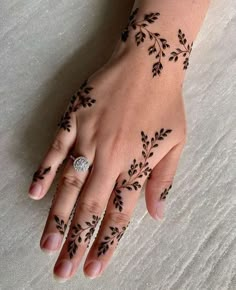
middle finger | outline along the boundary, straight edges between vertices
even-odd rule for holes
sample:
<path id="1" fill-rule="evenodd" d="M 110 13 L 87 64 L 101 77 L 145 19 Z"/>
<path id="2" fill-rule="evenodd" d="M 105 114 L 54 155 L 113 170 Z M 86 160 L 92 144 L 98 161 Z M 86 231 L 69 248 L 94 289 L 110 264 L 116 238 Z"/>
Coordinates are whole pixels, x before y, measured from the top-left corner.
<path id="1" fill-rule="evenodd" d="M 118 175 L 118 169 L 113 169 L 116 167 L 111 165 L 111 162 L 107 162 L 103 159 L 102 163 L 97 160 L 95 155 L 95 158 L 92 171 L 88 178 L 80 196 L 78 202 L 74 217 L 73 218 L 68 235 L 54 268 L 54 273 L 59 281 L 65 281 L 74 275 L 83 256 L 90 242 L 92 236 L 104 210 L 105 209 L 114 185 L 116 179 Z"/>

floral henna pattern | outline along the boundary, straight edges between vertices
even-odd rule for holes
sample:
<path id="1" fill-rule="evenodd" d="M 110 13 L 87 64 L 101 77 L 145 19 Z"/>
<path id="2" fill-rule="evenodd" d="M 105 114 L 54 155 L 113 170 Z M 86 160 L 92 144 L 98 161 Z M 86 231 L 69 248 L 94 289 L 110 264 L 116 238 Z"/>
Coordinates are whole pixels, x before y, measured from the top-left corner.
<path id="1" fill-rule="evenodd" d="M 71 97 L 69 105 L 67 110 L 63 115 L 61 118 L 60 122 L 58 124 L 59 127 L 62 128 L 67 131 L 70 132 L 71 126 L 71 114 L 72 112 L 76 112 L 79 108 L 83 107 L 84 108 L 90 107 L 97 101 L 91 97 L 90 93 L 93 88 L 90 86 L 88 86 L 88 82 L 86 79 L 83 84 L 80 87 L 79 91 Z"/>
<path id="2" fill-rule="evenodd" d="M 106 236 L 104 237 L 104 241 L 100 243 L 99 248 L 98 246 L 98 251 L 97 256 L 103 255 L 108 251 L 109 247 L 109 246 L 113 244 L 115 239 L 117 240 L 117 245 L 123 235 L 129 224 L 128 222 L 128 225 L 125 227 L 124 225 L 120 231 L 117 227 L 109 227 L 111 231 L 111 236 Z"/>
<path id="3" fill-rule="evenodd" d="M 172 183 L 169 187 L 170 188 L 163 189 L 165 190 L 161 193 L 160 200 L 162 200 L 166 199 L 167 194 L 168 196 L 169 191 L 172 187 Z"/>
<path id="4" fill-rule="evenodd" d="M 64 235 L 67 227 L 67 225 L 64 221 L 64 220 L 59 218 L 58 216 L 54 215 L 54 219 L 56 223 L 56 227 L 61 234 Z"/>
<path id="5" fill-rule="evenodd" d="M 88 227 L 83 227 L 79 224 L 74 225 L 72 228 L 72 232 L 70 236 L 70 240 L 68 244 L 68 252 L 69 254 L 71 260 L 75 254 L 78 248 L 78 244 L 82 242 L 82 238 L 81 235 L 85 230 L 86 232 L 84 242 L 87 242 L 88 240 L 87 247 L 89 247 L 90 242 L 91 238 L 100 219 L 98 216 L 94 215 L 91 217 L 93 218 L 92 222 L 85 222 L 87 226 Z"/>
<path id="6" fill-rule="evenodd" d="M 178 61 L 178 58 L 181 54 L 184 58 L 185 56 L 185 59 L 183 63 L 183 69 L 186 70 L 189 64 L 189 58 L 192 50 L 193 42 L 191 44 L 187 44 L 187 40 L 184 33 L 179 28 L 178 33 L 179 42 L 182 46 L 182 50 L 181 48 L 177 48 L 176 51 L 171 52 L 171 56 L 169 59 L 169 61 Z"/>
<path id="7" fill-rule="evenodd" d="M 48 167 L 44 169 L 40 169 L 36 171 L 33 175 L 33 179 L 31 179 L 35 182 L 39 180 L 45 179 L 44 178 L 44 176 L 51 170 L 51 166 Z"/>
<path id="8" fill-rule="evenodd" d="M 148 28 L 148 26 L 156 21 L 160 15 L 160 13 L 153 13 L 145 14 L 143 19 L 138 21 L 136 19 L 136 15 L 139 9 L 137 7 L 132 13 L 129 18 L 128 24 L 121 34 L 121 39 L 124 43 L 126 41 L 129 35 L 130 27 L 134 30 L 138 31 L 135 36 L 135 40 L 138 47 L 148 37 L 150 42 L 152 40 L 152 45 L 148 49 L 148 55 L 154 55 L 156 59 L 155 63 L 153 64 L 152 71 L 153 77 L 160 75 L 162 70 L 163 70 L 162 57 L 166 57 L 165 56 L 164 50 L 170 47 L 166 39 L 162 38 L 159 33 L 151 32 Z"/>
<path id="9" fill-rule="evenodd" d="M 122 191 L 127 188 L 129 191 L 136 190 L 142 187 L 138 180 L 144 176 L 148 176 L 149 179 L 152 169 L 148 166 L 149 164 L 147 160 L 154 155 L 153 149 L 159 146 L 158 141 L 163 140 L 173 130 L 161 128 L 160 132 L 156 132 L 154 138 L 153 136 L 149 142 L 148 137 L 142 130 L 141 135 L 141 139 L 143 143 L 143 148 L 142 155 L 144 160 L 140 162 L 134 159 L 128 171 L 129 178 L 122 181 L 120 186 L 117 181 L 114 187 L 115 197 L 113 203 L 115 206 L 121 212 L 123 209 Z"/>

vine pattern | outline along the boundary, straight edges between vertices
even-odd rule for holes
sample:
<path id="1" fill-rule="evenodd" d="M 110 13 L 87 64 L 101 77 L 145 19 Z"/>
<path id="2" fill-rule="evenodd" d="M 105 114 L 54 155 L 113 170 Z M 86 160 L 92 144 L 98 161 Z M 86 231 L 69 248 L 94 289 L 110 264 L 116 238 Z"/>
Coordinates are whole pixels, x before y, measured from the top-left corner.
<path id="1" fill-rule="evenodd" d="M 165 190 L 161 193 L 160 197 L 160 200 L 165 200 L 169 192 L 172 187 L 172 183 L 169 187 L 170 188 L 163 189 Z"/>
<path id="2" fill-rule="evenodd" d="M 64 235 L 67 227 L 67 225 L 63 219 L 61 219 L 56 215 L 54 215 L 54 219 L 56 223 L 56 227 L 61 234 Z"/>
<path id="3" fill-rule="evenodd" d="M 128 222 L 128 225 L 125 227 L 124 225 L 120 231 L 118 227 L 113 227 L 111 226 L 109 227 L 111 231 L 111 235 L 109 236 L 105 236 L 103 241 L 99 244 L 97 255 L 99 257 L 100 255 L 104 255 L 109 249 L 109 246 L 113 244 L 116 239 L 117 241 L 117 245 L 118 243 L 122 237 L 129 224 Z"/>
<path id="4" fill-rule="evenodd" d="M 72 227 L 72 231 L 70 236 L 70 240 L 68 243 L 68 251 L 70 259 L 72 259 L 74 255 L 75 255 L 78 248 L 78 243 L 79 245 L 82 241 L 82 237 L 81 236 L 84 231 L 86 231 L 84 242 L 87 242 L 87 247 L 89 247 L 90 242 L 91 238 L 100 219 L 98 216 L 94 215 L 92 217 L 92 221 L 90 222 L 86 222 L 84 223 L 88 226 L 87 227 L 83 227 L 79 224 L 77 224 Z"/>
<path id="5" fill-rule="evenodd" d="M 150 175 L 152 170 L 149 166 L 149 162 L 147 160 L 154 155 L 153 149 L 159 146 L 158 141 L 164 140 L 165 137 L 173 131 L 170 129 L 166 129 L 162 128 L 160 131 L 155 133 L 154 137 L 151 138 L 151 140 L 148 140 L 148 136 L 141 130 L 141 139 L 143 143 L 143 147 L 142 154 L 144 160 L 139 162 L 135 159 L 134 159 L 128 171 L 129 179 L 124 179 L 119 186 L 117 181 L 113 189 L 115 196 L 113 200 L 113 203 L 120 212 L 123 210 L 123 202 L 122 193 L 125 188 L 130 191 L 134 190 L 138 190 L 141 186 L 140 182 L 137 180 L 147 175 L 150 180 Z"/>
<path id="6" fill-rule="evenodd" d="M 178 31 L 178 36 L 179 42 L 182 46 L 182 50 L 181 48 L 176 48 L 176 50 L 172 52 L 171 53 L 171 57 L 170 55 L 169 61 L 174 61 L 174 62 L 178 61 L 179 56 L 181 55 L 185 58 L 183 64 L 183 68 L 185 71 L 188 67 L 189 63 L 189 58 L 192 50 L 193 42 L 190 44 L 187 43 L 187 40 L 184 33 L 183 33 L 180 28 Z"/>
<path id="7" fill-rule="evenodd" d="M 48 167 L 44 169 L 40 169 L 36 171 L 33 175 L 32 181 L 33 180 L 35 182 L 39 180 L 40 180 L 44 179 L 45 175 L 50 172 L 51 168 L 51 166 Z"/>
<path id="8" fill-rule="evenodd" d="M 68 108 L 64 114 L 62 116 L 58 124 L 59 127 L 62 128 L 67 131 L 70 132 L 71 126 L 71 114 L 72 112 L 76 112 L 79 108 L 83 107 L 84 108 L 90 107 L 97 101 L 91 97 L 90 92 L 94 89 L 90 86 L 88 86 L 88 80 L 85 80 L 83 84 L 80 87 L 79 91 L 72 96 L 70 100 Z"/>
<path id="9" fill-rule="evenodd" d="M 162 38 L 160 34 L 152 32 L 148 29 L 150 24 L 154 23 L 160 15 L 158 12 L 145 14 L 142 20 L 137 21 L 136 18 L 139 8 L 136 8 L 131 14 L 127 25 L 121 34 L 121 39 L 124 43 L 128 38 L 131 27 L 134 30 L 139 31 L 135 35 L 135 39 L 137 47 L 144 42 L 147 37 L 154 43 L 148 48 L 148 55 L 155 55 L 156 60 L 152 67 L 152 73 L 153 77 L 160 75 L 163 69 L 162 58 L 165 57 L 165 49 L 170 47 L 165 38 Z"/>

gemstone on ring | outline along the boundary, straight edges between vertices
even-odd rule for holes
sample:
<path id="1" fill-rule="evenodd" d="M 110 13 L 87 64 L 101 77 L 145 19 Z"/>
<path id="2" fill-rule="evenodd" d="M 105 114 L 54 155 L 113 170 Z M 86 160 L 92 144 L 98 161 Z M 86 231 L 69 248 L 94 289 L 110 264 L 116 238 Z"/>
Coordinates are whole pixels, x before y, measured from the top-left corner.
<path id="1" fill-rule="evenodd" d="M 90 165 L 89 166 L 89 162 L 87 158 L 82 156 L 75 158 L 73 164 L 74 169 L 77 171 L 86 171 L 88 170 Z"/>

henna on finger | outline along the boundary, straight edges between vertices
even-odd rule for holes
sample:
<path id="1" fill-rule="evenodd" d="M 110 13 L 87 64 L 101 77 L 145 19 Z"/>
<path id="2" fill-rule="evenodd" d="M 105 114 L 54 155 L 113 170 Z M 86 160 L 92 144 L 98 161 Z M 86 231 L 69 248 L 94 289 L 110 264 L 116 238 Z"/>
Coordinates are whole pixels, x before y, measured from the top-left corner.
<path id="1" fill-rule="evenodd" d="M 171 53 L 171 57 L 170 55 L 169 61 L 178 61 L 179 56 L 182 55 L 182 57 L 185 57 L 183 64 L 183 69 L 186 70 L 189 64 L 189 58 L 192 50 L 193 42 L 191 44 L 187 44 L 187 40 L 184 33 L 183 33 L 180 28 L 178 31 L 178 36 L 179 42 L 182 46 L 182 48 L 176 48 L 176 50 L 172 52 Z"/>
<path id="2" fill-rule="evenodd" d="M 114 241 L 117 240 L 117 246 L 119 242 L 128 226 L 130 222 L 129 222 L 127 226 L 123 226 L 121 230 L 118 229 L 120 228 L 113 226 L 115 227 L 110 226 L 111 234 L 110 236 L 105 236 L 103 241 L 99 244 L 97 256 L 103 255 L 109 250 L 109 246 L 113 245 Z"/>
<path id="3" fill-rule="evenodd" d="M 63 219 L 61 219 L 56 215 L 54 215 L 54 219 L 56 223 L 56 227 L 60 233 L 60 234 L 64 235 L 67 227 L 67 225 Z"/>
<path id="4" fill-rule="evenodd" d="M 48 167 L 44 169 L 42 168 L 36 171 L 33 175 L 32 181 L 36 182 L 36 181 L 44 179 L 45 175 L 50 172 L 51 168 L 51 166 Z"/>
<path id="5" fill-rule="evenodd" d="M 151 46 L 148 49 L 148 55 L 154 55 L 156 59 L 155 63 L 153 64 L 152 71 L 153 77 L 160 75 L 163 69 L 162 58 L 165 57 L 165 49 L 170 47 L 166 39 L 162 37 L 159 33 L 150 31 L 148 26 L 153 23 L 157 20 L 160 15 L 158 12 L 154 13 L 145 14 L 142 20 L 136 20 L 136 15 L 138 12 L 139 8 L 136 8 L 131 14 L 129 18 L 128 24 L 125 28 L 121 34 L 121 39 L 124 43 L 128 38 L 130 30 L 131 29 L 138 31 L 135 35 L 136 46 L 138 46 L 145 41 L 148 36 L 150 42 L 152 42 Z"/>
<path id="6" fill-rule="evenodd" d="M 94 89 L 90 86 L 88 86 L 88 80 L 85 80 L 83 84 L 80 87 L 78 92 L 71 97 L 68 108 L 66 111 L 62 116 L 59 123 L 58 124 L 59 128 L 61 128 L 69 132 L 70 132 L 71 126 L 71 113 L 76 111 L 82 107 L 84 108 L 89 107 L 90 107 L 97 101 L 91 97 L 90 92 Z"/>
<path id="7" fill-rule="evenodd" d="M 153 149 L 159 146 L 158 141 L 163 140 L 168 134 L 173 131 L 170 129 L 166 129 L 162 128 L 160 131 L 155 133 L 154 137 L 151 138 L 151 140 L 148 140 L 148 136 L 141 130 L 141 139 L 143 143 L 143 151 L 142 149 L 143 162 L 138 162 L 135 158 L 128 171 L 129 179 L 124 179 L 119 186 L 117 181 L 114 188 L 115 197 L 113 203 L 117 209 L 121 212 L 123 209 L 123 202 L 122 191 L 126 189 L 130 190 L 128 191 L 137 190 L 142 187 L 138 180 L 144 176 L 148 176 L 149 179 L 152 170 L 149 166 L 148 159 L 154 155 Z"/>
<path id="8" fill-rule="evenodd" d="M 172 187 L 172 183 L 169 187 L 170 188 L 163 189 L 165 190 L 161 193 L 160 198 L 160 200 L 162 200 L 166 199 L 167 194 L 168 196 L 169 191 Z"/>
<path id="9" fill-rule="evenodd" d="M 68 248 L 67 248 L 69 255 L 70 259 L 74 258 L 73 257 L 76 253 L 78 248 L 78 244 L 79 244 L 83 241 L 82 236 L 81 236 L 84 231 L 85 233 L 84 242 L 86 243 L 87 241 L 87 247 L 89 247 L 90 242 L 91 238 L 100 219 L 101 218 L 93 214 L 92 219 L 92 221 L 90 222 L 85 222 L 86 226 L 84 227 L 83 227 L 78 223 L 73 226 L 72 229 L 69 239 L 68 244 Z"/>

